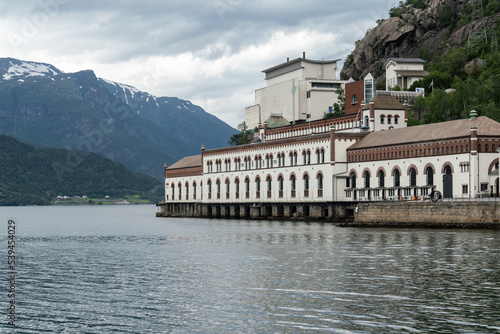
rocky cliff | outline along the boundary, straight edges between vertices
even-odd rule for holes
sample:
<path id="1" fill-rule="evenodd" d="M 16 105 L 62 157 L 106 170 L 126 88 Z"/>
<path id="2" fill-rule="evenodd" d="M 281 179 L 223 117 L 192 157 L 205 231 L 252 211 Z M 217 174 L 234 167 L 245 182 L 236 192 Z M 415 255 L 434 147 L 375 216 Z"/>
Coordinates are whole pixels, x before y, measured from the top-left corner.
<path id="1" fill-rule="evenodd" d="M 472 7 L 468 0 L 421 0 L 419 1 L 407 1 L 398 7 L 391 10 L 391 17 L 385 20 L 379 20 L 379 24 L 368 32 L 362 40 L 358 42 L 354 51 L 349 55 L 341 72 L 341 79 L 347 79 L 351 77 L 357 80 L 371 72 L 379 82 L 383 82 L 385 78 L 385 71 L 383 67 L 388 58 L 395 57 L 420 57 L 429 61 L 435 55 L 449 50 L 454 47 L 467 45 L 467 39 L 471 28 L 474 22 L 471 23 Z M 487 27 L 493 27 L 498 13 L 497 7 L 485 9 Z M 488 16 L 488 11 L 493 14 Z"/>

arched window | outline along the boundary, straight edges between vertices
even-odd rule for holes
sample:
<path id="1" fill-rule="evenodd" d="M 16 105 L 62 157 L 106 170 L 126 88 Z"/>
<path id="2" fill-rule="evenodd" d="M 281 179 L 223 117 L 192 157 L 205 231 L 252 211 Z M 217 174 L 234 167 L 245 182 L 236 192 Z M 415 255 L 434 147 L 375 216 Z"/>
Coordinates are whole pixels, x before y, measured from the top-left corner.
<path id="1" fill-rule="evenodd" d="M 269 176 L 266 178 L 267 188 L 267 198 L 271 198 L 272 190 L 272 180 L 271 176 Z"/>
<path id="2" fill-rule="evenodd" d="M 303 151 L 302 153 L 303 159 L 303 164 L 305 165 L 307 161 L 306 152 L 307 151 Z"/>
<path id="3" fill-rule="evenodd" d="M 321 149 L 321 163 L 324 163 L 325 161 L 325 150 L 323 149 Z"/>
<path id="4" fill-rule="evenodd" d="M 434 185 L 434 181 L 433 176 L 434 176 L 434 172 L 432 168 L 433 167 L 428 167 L 426 170 L 427 181 L 427 185 L 429 186 Z"/>
<path id="5" fill-rule="evenodd" d="M 399 117 L 397 114 L 394 118 L 394 124 L 399 124 Z"/>
<path id="6" fill-rule="evenodd" d="M 351 188 L 356 188 L 356 176 L 354 172 L 353 171 L 350 175 L 350 182 Z"/>
<path id="7" fill-rule="evenodd" d="M 385 124 L 385 117 L 386 116 L 382 115 L 380 117 L 380 124 Z"/>
<path id="8" fill-rule="evenodd" d="M 378 174 L 379 183 L 379 187 L 385 187 L 385 175 L 383 170 L 380 170 Z"/>
<path id="9" fill-rule="evenodd" d="M 370 188 L 370 175 L 368 171 L 365 171 L 364 174 L 365 188 Z"/>
<path id="10" fill-rule="evenodd" d="M 225 182 L 226 186 L 226 193 L 229 193 L 230 191 L 230 182 L 228 178 Z"/>
<path id="11" fill-rule="evenodd" d="M 310 164 L 311 162 L 311 153 L 308 149 L 307 154 L 307 164 Z"/>
<path id="12" fill-rule="evenodd" d="M 400 187 L 400 172 L 397 168 L 395 171 L 394 169 L 394 187 Z"/>
<path id="13" fill-rule="evenodd" d="M 391 124 L 392 122 L 392 117 L 390 114 L 387 118 L 387 124 Z"/>
<path id="14" fill-rule="evenodd" d="M 368 127 L 369 127 L 369 116 L 365 116 L 365 125 L 363 126 Z"/>
<path id="15" fill-rule="evenodd" d="M 295 175 L 292 174 L 290 179 L 291 183 L 291 197 L 295 197 L 296 187 L 296 179 Z"/>
<path id="16" fill-rule="evenodd" d="M 282 166 L 281 155 L 279 152 L 277 156 L 278 162 L 278 167 L 281 167 Z"/>
<path id="17" fill-rule="evenodd" d="M 305 174 L 303 178 L 304 182 L 304 197 L 308 197 L 309 195 L 309 175 L 307 174 Z"/>
<path id="18" fill-rule="evenodd" d="M 256 181 L 256 191 L 259 192 L 260 192 L 260 177 L 257 177 L 255 183 Z"/>
<path id="19" fill-rule="evenodd" d="M 321 189 L 322 191 L 323 187 L 323 176 L 320 172 L 320 175 L 319 173 L 317 177 L 318 185 L 318 189 Z"/>
<path id="20" fill-rule="evenodd" d="M 185 184 L 186 195 L 186 199 L 188 199 L 189 193 L 189 184 L 187 181 Z"/>
<path id="21" fill-rule="evenodd" d="M 323 176 L 320 172 L 317 177 L 318 196 L 318 197 L 322 197 L 323 195 Z"/>
<path id="22" fill-rule="evenodd" d="M 315 162 L 319 164 L 321 162 L 320 157 L 320 152 L 318 148 L 316 151 L 316 159 L 318 160 Z"/>
<path id="23" fill-rule="evenodd" d="M 216 186 L 217 198 L 220 199 L 221 185 L 220 180 L 217 180 L 216 182 Z"/>
<path id="24" fill-rule="evenodd" d="M 196 198 L 197 190 L 197 186 L 196 182 L 193 182 L 193 194 L 195 200 Z"/>
<path id="25" fill-rule="evenodd" d="M 283 180 L 283 176 L 281 175 L 279 175 L 278 178 L 278 183 L 279 197 L 282 198 L 283 196 L 284 184 Z"/>
<path id="26" fill-rule="evenodd" d="M 413 168 L 411 168 L 410 171 L 410 186 L 416 186 L 416 170 Z"/>
<path id="27" fill-rule="evenodd" d="M 294 164 L 294 159 L 293 154 L 294 153 L 290 152 L 290 166 L 293 166 Z"/>
<path id="28" fill-rule="evenodd" d="M 248 198 L 250 197 L 250 179 L 247 177 L 244 182 L 245 182 L 245 197 Z"/>

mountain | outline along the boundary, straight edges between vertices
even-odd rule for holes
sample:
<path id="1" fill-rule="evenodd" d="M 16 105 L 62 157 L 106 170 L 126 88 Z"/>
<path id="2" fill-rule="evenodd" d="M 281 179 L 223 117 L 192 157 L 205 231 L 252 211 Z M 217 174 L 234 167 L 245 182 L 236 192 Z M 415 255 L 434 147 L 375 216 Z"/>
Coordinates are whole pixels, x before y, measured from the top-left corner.
<path id="1" fill-rule="evenodd" d="M 163 193 L 162 183 L 150 176 L 131 171 L 122 165 L 100 155 L 83 151 L 78 151 L 40 147 L 36 148 L 30 145 L 22 143 L 11 137 L 0 134 L 0 205 L 41 205 L 48 204 L 57 195 L 98 197 L 103 198 L 108 195 L 112 197 L 137 196 L 148 198 L 153 202 L 161 200 Z"/>
<path id="2" fill-rule="evenodd" d="M 117 99 L 126 104 L 141 117 L 151 122 L 169 125 L 163 129 L 169 132 L 170 141 L 181 148 L 181 152 L 189 152 L 189 154 L 199 154 L 202 143 L 206 148 L 222 147 L 227 146 L 228 139 L 238 131 L 224 124 L 216 117 L 206 112 L 199 106 L 193 104 L 189 101 L 183 100 L 176 97 L 156 97 L 146 92 L 142 92 L 130 86 L 102 79 L 98 79 Z M 203 138 L 202 142 L 199 138 Z"/>
<path id="3" fill-rule="evenodd" d="M 175 98 L 158 98 L 129 86 L 99 79 L 89 70 L 72 73 L 63 73 L 52 65 L 9 58 L 0 58 L 0 132 L 31 144 L 96 152 L 114 160 L 133 170 L 151 175 L 161 180 L 163 176 L 163 163 L 171 164 L 186 155 L 198 154 L 202 144 L 209 148 L 224 147 L 231 136 L 236 130 L 188 101 Z"/>
<path id="4" fill-rule="evenodd" d="M 399 6 L 391 9 L 389 19 L 379 20 L 377 26 L 367 32 L 364 38 L 356 43 L 356 48 L 348 57 L 341 72 L 341 78 L 347 79 L 351 77 L 357 80 L 365 76 L 369 73 L 373 74 L 379 84 L 385 81 L 385 71 L 383 67 L 388 58 L 395 57 L 401 57 L 408 58 L 419 57 L 431 62 L 434 57 L 445 53 L 457 47 L 466 46 L 469 33 L 476 21 L 472 22 L 473 8 L 469 0 L 408 0 L 401 1 Z M 483 0 L 484 11 L 486 19 L 485 24 L 489 32 L 489 40 L 491 43 L 491 30 L 495 25 L 495 20 L 499 18 L 500 0 Z"/>

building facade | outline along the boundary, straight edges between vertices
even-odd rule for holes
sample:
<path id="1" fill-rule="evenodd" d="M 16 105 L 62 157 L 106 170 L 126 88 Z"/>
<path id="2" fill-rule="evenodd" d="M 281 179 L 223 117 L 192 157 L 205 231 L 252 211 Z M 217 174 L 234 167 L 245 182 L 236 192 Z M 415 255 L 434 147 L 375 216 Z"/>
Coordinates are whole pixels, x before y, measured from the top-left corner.
<path id="1" fill-rule="evenodd" d="M 327 217 L 336 216 L 334 203 L 355 203 L 361 201 L 427 200 L 432 191 L 440 191 L 445 198 L 473 198 L 499 195 L 500 123 L 471 112 L 471 118 L 407 128 L 408 108 L 388 93 L 379 93 L 368 103 L 361 106 L 361 112 L 329 119 L 322 119 L 271 128 L 265 122 L 259 129 L 260 141 L 253 144 L 209 150 L 202 148 L 200 155 L 185 158 L 171 166 L 165 166 L 165 207 L 175 208 L 171 204 L 181 204 L 193 209 L 194 215 L 211 216 L 215 214 L 210 210 L 218 210 L 216 216 L 223 216 L 220 210 L 226 210 L 226 216 L 248 216 L 251 210 L 259 210 L 254 216 L 259 217 L 265 209 L 268 216 L 279 217 L 292 215 L 298 212 L 304 216 Z"/>
<path id="2" fill-rule="evenodd" d="M 344 88 L 345 81 L 337 80 L 337 64 L 338 60 L 320 61 L 306 59 L 304 54 L 302 58 L 297 58 L 265 70 L 266 87 L 255 91 L 255 104 L 246 108 L 245 113 L 245 121 L 248 128 L 252 129 L 262 124 L 272 116 L 285 118 L 292 124 L 310 119 L 321 119 L 331 106 L 338 101 L 337 89 L 340 87 Z"/>
<path id="3" fill-rule="evenodd" d="M 386 91 L 392 90 L 396 86 L 400 87 L 403 90 L 408 90 L 413 83 L 424 78 L 428 73 L 424 69 L 425 61 L 419 58 L 389 58 L 385 64 L 386 78 Z"/>

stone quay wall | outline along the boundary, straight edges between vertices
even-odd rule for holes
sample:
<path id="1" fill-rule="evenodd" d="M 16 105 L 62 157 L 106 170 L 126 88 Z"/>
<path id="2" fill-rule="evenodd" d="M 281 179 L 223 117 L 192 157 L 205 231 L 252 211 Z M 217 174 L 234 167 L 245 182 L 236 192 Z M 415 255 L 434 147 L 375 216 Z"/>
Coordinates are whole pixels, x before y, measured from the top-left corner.
<path id="1" fill-rule="evenodd" d="M 483 228 L 500 229 L 500 201 L 470 202 L 444 202 L 408 202 L 360 203 L 355 207 L 354 221 L 347 225 L 352 226 L 379 227 L 432 227 L 439 228 L 443 227 L 466 228 Z"/>

